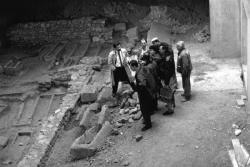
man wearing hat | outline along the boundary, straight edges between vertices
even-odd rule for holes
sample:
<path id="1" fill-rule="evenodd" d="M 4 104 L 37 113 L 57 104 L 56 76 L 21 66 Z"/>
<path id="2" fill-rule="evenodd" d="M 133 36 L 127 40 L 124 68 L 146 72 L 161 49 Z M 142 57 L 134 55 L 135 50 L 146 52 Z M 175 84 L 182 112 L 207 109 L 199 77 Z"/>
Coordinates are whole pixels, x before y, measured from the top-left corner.
<path id="1" fill-rule="evenodd" d="M 177 72 L 179 72 L 181 74 L 182 78 L 182 83 L 184 91 L 185 92 L 181 95 L 185 98 L 181 101 L 184 102 L 190 100 L 191 96 L 191 88 L 190 77 L 192 69 L 192 64 L 189 51 L 185 48 L 185 45 L 183 41 L 178 41 L 176 45 L 178 51 L 177 68 Z"/>

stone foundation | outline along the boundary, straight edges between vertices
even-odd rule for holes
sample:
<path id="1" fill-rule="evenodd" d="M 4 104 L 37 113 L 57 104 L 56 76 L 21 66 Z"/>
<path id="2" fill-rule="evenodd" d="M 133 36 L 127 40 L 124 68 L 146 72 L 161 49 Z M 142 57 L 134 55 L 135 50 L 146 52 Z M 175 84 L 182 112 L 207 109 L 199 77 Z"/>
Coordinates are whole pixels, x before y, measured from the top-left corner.
<path id="1" fill-rule="evenodd" d="M 90 17 L 83 17 L 83 18 L 72 20 L 63 20 L 43 22 L 37 22 L 21 24 L 14 25 L 7 30 L 7 38 L 10 44 L 20 46 L 32 46 L 41 45 L 49 43 L 53 43 L 71 40 L 78 40 L 76 39 L 82 40 L 95 39 L 95 41 L 112 42 L 112 36 L 113 28 L 104 27 L 106 22 L 104 19 L 94 19 Z"/>

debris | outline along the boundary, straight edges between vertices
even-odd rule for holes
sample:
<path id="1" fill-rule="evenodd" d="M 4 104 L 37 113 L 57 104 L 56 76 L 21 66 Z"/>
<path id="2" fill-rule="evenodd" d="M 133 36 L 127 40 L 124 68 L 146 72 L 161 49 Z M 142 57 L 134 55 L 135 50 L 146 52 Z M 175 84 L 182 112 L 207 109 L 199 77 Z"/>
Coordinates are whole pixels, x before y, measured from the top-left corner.
<path id="1" fill-rule="evenodd" d="M 128 108 L 124 110 L 124 114 L 130 113 L 129 112 L 129 110 L 131 109 Z"/>
<path id="2" fill-rule="evenodd" d="M 55 112 L 56 115 L 58 113 L 62 110 L 59 109 L 58 108 Z"/>
<path id="3" fill-rule="evenodd" d="M 118 122 L 117 121 L 115 126 L 118 128 L 120 128 L 124 125 Z"/>
<path id="4" fill-rule="evenodd" d="M 127 122 L 128 120 L 128 118 L 124 117 L 120 118 L 117 122 L 119 123 L 123 123 L 123 124 Z"/>
<path id="5" fill-rule="evenodd" d="M 95 71 L 99 71 L 97 72 L 101 71 L 101 65 L 96 65 L 92 66 L 92 69 Z"/>
<path id="6" fill-rule="evenodd" d="M 135 136 L 136 142 L 140 142 L 138 141 L 142 140 L 143 136 L 141 135 L 137 135 Z"/>
<path id="7" fill-rule="evenodd" d="M 120 134 L 119 130 L 115 128 L 113 129 L 112 130 L 111 135 L 116 136 Z"/>
<path id="8" fill-rule="evenodd" d="M 235 136 L 239 136 L 241 133 L 241 129 L 235 129 Z"/>
<path id="9" fill-rule="evenodd" d="M 235 124 L 234 125 L 233 123 L 232 128 L 237 129 L 239 128 L 239 126 Z"/>
<path id="10" fill-rule="evenodd" d="M 13 163 L 10 159 L 7 159 L 3 161 L 2 164 L 5 165 L 9 165 Z"/>
<path id="11" fill-rule="evenodd" d="M 199 149 L 199 146 L 195 146 L 195 149 Z"/>
<path id="12" fill-rule="evenodd" d="M 20 146 L 24 146 L 24 143 L 19 143 L 18 145 Z"/>
<path id="13" fill-rule="evenodd" d="M 128 102 L 131 107 L 135 107 L 137 105 L 137 101 L 134 99 L 128 99 Z"/>
<path id="14" fill-rule="evenodd" d="M 243 100 L 247 100 L 247 97 L 245 95 L 241 95 L 241 99 Z"/>
<path id="15" fill-rule="evenodd" d="M 123 115 L 124 113 L 125 115 L 125 109 L 120 109 L 119 114 Z"/>
<path id="16" fill-rule="evenodd" d="M 129 164 L 129 161 L 125 161 L 120 165 L 125 166 L 129 166 L 130 162 Z"/>
<path id="17" fill-rule="evenodd" d="M 128 122 L 131 123 L 135 122 L 134 121 L 133 118 L 129 118 Z"/>
<path id="18" fill-rule="evenodd" d="M 118 159 L 114 159 L 113 162 L 114 163 L 119 163 L 119 160 Z"/>
<path id="19" fill-rule="evenodd" d="M 5 147 L 8 143 L 8 137 L 2 136 L 0 136 L 0 149 Z"/>
<path id="20" fill-rule="evenodd" d="M 241 107 L 245 106 L 244 100 L 241 99 L 237 99 L 237 105 Z"/>
<path id="21" fill-rule="evenodd" d="M 138 113 L 138 109 L 136 108 L 134 108 L 130 110 L 129 113 L 130 115 Z"/>
<path id="22" fill-rule="evenodd" d="M 131 117 L 135 120 L 140 120 L 142 116 L 141 112 L 139 112 Z"/>

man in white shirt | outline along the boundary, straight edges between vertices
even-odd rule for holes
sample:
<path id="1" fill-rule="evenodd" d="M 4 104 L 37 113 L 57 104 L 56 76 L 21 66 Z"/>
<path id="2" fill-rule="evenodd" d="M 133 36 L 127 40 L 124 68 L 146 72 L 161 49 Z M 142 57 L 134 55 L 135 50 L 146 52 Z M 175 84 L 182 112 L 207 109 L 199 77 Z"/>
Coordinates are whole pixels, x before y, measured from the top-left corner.
<path id="1" fill-rule="evenodd" d="M 111 70 L 112 88 L 112 93 L 113 97 L 116 95 L 118 87 L 119 82 L 127 82 L 131 85 L 132 89 L 134 87 L 132 82 L 129 80 L 131 80 L 130 71 L 127 65 L 127 61 L 126 61 L 128 53 L 127 53 L 126 49 L 122 48 L 121 47 L 120 42 L 113 44 L 113 50 L 109 53 L 108 58 L 108 62 L 110 66 L 111 64 Z"/>

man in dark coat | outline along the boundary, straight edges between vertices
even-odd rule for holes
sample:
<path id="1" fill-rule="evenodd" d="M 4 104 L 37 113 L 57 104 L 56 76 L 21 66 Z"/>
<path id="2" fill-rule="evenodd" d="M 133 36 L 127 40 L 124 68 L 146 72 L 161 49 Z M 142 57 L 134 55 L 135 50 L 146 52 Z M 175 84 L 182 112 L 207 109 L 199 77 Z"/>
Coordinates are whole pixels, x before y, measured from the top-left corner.
<path id="1" fill-rule="evenodd" d="M 145 53 L 144 53 L 141 58 L 141 60 L 142 64 L 146 67 L 153 76 L 156 84 L 155 86 L 157 91 L 157 93 L 160 88 L 160 83 L 161 85 L 159 74 L 158 75 L 157 63 L 153 60 L 152 59 L 150 55 L 149 51 Z M 158 110 L 158 101 L 157 103 L 158 99 L 157 94 L 156 92 L 153 102 L 154 106 L 154 111 L 157 110 Z"/>
<path id="2" fill-rule="evenodd" d="M 182 103 L 183 102 L 190 100 L 191 96 L 191 88 L 190 77 L 192 69 L 192 64 L 189 51 L 186 48 L 185 50 L 185 45 L 183 41 L 178 41 L 176 45 L 178 51 L 177 68 L 177 72 L 179 72 L 181 74 L 182 78 L 182 83 L 184 91 L 184 94 L 181 95 L 184 96 L 184 99 L 182 99 Z"/>
<path id="3" fill-rule="evenodd" d="M 173 79 L 175 75 L 175 67 L 174 56 L 171 54 L 170 53 L 168 49 L 168 46 L 164 45 L 160 45 L 159 50 L 161 56 L 161 60 L 159 63 L 160 77 L 162 82 L 163 88 L 165 88 L 169 93 L 167 95 L 171 97 L 166 97 L 169 99 L 167 103 L 167 110 L 168 111 L 164 112 L 164 115 L 172 114 L 174 113 L 175 101 L 174 94 L 176 85 L 172 83 L 170 85 L 170 81 L 172 77 Z"/>
<path id="4" fill-rule="evenodd" d="M 138 96 L 141 110 L 144 121 L 145 126 L 140 130 L 144 131 L 149 129 L 152 127 L 151 120 L 151 114 L 154 109 L 154 104 L 153 106 L 152 102 L 155 96 L 156 90 L 155 84 L 155 80 L 153 76 L 148 70 L 148 69 L 138 63 L 137 61 L 133 60 L 130 63 L 131 70 L 136 72 L 135 78 L 136 80 L 136 91 L 138 92 Z"/>
<path id="5" fill-rule="evenodd" d="M 160 54 L 160 48 L 162 45 L 165 49 L 164 54 L 168 55 L 169 57 L 170 55 L 173 60 L 174 58 L 174 53 L 172 47 L 172 45 L 165 42 L 161 42 L 158 38 L 159 37 L 154 37 L 156 38 L 153 38 L 151 42 L 152 42 L 152 46 L 156 47 L 155 48 L 156 53 Z M 172 86 L 173 84 L 176 90 L 178 86 L 177 83 L 177 79 L 175 70 L 174 71 L 174 73 L 170 80 L 170 83 Z M 175 69 L 175 66 L 174 68 Z"/>

